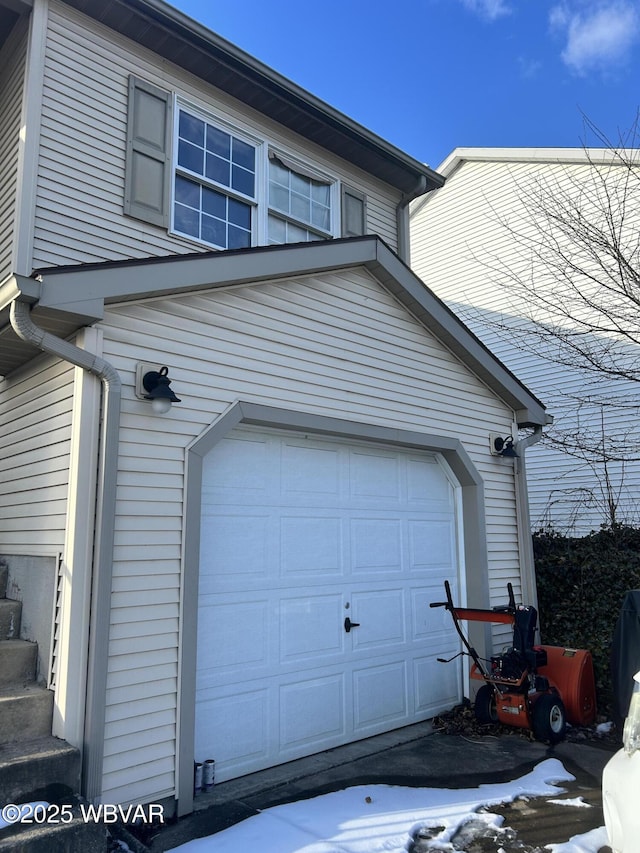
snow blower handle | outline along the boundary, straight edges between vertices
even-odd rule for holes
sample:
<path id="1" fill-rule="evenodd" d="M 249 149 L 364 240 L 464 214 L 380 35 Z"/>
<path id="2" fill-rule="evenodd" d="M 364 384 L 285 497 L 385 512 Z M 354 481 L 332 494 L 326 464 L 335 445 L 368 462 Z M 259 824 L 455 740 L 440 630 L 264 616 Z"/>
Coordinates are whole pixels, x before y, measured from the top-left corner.
<path id="1" fill-rule="evenodd" d="M 432 608 L 440 607 L 444 607 L 449 610 L 453 610 L 454 608 L 449 581 L 445 580 L 444 582 L 445 590 L 447 597 L 447 601 L 443 602 L 431 602 L 429 606 Z"/>

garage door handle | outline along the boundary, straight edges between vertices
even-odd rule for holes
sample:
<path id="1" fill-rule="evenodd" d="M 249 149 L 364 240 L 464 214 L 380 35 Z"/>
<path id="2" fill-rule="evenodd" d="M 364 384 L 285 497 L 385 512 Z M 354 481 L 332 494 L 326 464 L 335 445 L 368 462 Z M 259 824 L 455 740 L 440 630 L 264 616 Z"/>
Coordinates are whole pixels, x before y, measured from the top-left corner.
<path id="1" fill-rule="evenodd" d="M 344 628 L 347 633 L 349 633 L 350 632 L 352 628 L 360 627 L 360 623 L 356 623 L 351 621 L 349 617 L 347 616 L 344 621 Z"/>

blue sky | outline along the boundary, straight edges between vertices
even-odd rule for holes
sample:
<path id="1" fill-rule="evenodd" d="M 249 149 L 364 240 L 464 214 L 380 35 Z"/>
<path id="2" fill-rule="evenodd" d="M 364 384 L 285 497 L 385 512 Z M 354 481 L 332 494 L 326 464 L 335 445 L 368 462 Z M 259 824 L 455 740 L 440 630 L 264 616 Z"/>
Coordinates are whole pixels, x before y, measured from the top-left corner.
<path id="1" fill-rule="evenodd" d="M 232 3 L 221 0 L 170 0 L 176 7 L 424 163 L 435 167 L 457 146 L 573 147 L 581 145 L 585 137 L 583 114 L 611 138 L 632 127 L 640 101 L 640 3 L 636 0 L 387 0 L 326 0 L 313 6 L 294 0 L 244 0 Z"/>

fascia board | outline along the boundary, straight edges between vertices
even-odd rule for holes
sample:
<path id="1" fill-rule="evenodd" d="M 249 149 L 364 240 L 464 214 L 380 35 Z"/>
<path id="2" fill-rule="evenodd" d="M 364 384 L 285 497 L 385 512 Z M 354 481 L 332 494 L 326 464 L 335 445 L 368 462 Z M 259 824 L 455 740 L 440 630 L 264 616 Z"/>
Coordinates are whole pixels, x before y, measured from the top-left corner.
<path id="1" fill-rule="evenodd" d="M 410 169 L 418 174 L 422 174 L 437 186 L 441 183 L 441 177 L 430 168 L 375 134 L 360 124 L 254 57 L 186 15 L 162 0 L 139 0 L 141 5 L 145 5 L 161 14 L 188 32 L 209 43 L 227 55 L 232 60 L 239 71 L 244 68 L 257 78 L 261 78 L 280 90 L 290 99 L 303 103 L 324 117 L 328 124 L 342 127 L 355 136 L 362 137 L 370 146 L 381 149 L 387 156 L 397 159 Z"/>
<path id="2" fill-rule="evenodd" d="M 374 259 L 376 238 L 358 238 L 354 240 L 343 240 L 259 248 L 237 252 L 202 253 L 131 262 L 99 264 L 44 270 L 39 273 L 43 279 L 43 293 L 40 306 L 68 311 L 74 304 L 94 300 L 109 304 L 175 295 L 207 289 L 252 283 L 270 279 L 301 275 L 362 264 Z"/>
<path id="3" fill-rule="evenodd" d="M 555 148 L 551 147 L 545 148 L 464 148 L 455 148 L 437 168 L 437 172 L 447 178 L 464 162 L 479 162 L 549 164 L 579 164 L 614 165 L 621 159 L 614 148 Z M 627 149 L 625 155 L 640 160 L 640 149 Z"/>
<path id="4" fill-rule="evenodd" d="M 41 284 L 37 280 L 23 276 L 17 275 L 11 275 L 0 284 L 0 311 L 9 308 L 12 302 L 17 300 L 29 302 L 31 304 L 37 303 L 41 297 Z"/>
<path id="5" fill-rule="evenodd" d="M 96 314 L 103 316 L 104 305 L 144 299 L 169 297 L 194 292 L 282 278 L 305 276 L 345 268 L 363 266 L 462 362 L 512 409 L 519 413 L 519 424 L 547 424 L 545 408 L 426 285 L 376 236 L 369 237 L 259 248 L 234 252 L 206 253 L 140 261 L 80 266 L 41 271 L 43 291 L 39 306 L 79 315 L 82 306 L 94 305 Z"/>

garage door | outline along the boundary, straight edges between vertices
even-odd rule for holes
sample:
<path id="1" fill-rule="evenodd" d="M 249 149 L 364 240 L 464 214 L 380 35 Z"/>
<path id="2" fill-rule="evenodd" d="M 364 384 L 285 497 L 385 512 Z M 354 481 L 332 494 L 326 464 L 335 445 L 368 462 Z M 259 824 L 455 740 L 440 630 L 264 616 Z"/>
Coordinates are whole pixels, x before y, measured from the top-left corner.
<path id="1" fill-rule="evenodd" d="M 458 573 L 455 490 L 435 454 L 322 439 L 309 435 L 237 430 L 220 442 L 205 458 L 203 468 L 196 711 L 196 760 L 214 758 L 220 781 L 428 718 L 460 700 L 460 667 L 438 664 L 435 659 L 459 647 L 447 613 L 429 607 L 429 602 L 442 599 L 443 579 L 450 579 L 456 598 Z"/>

